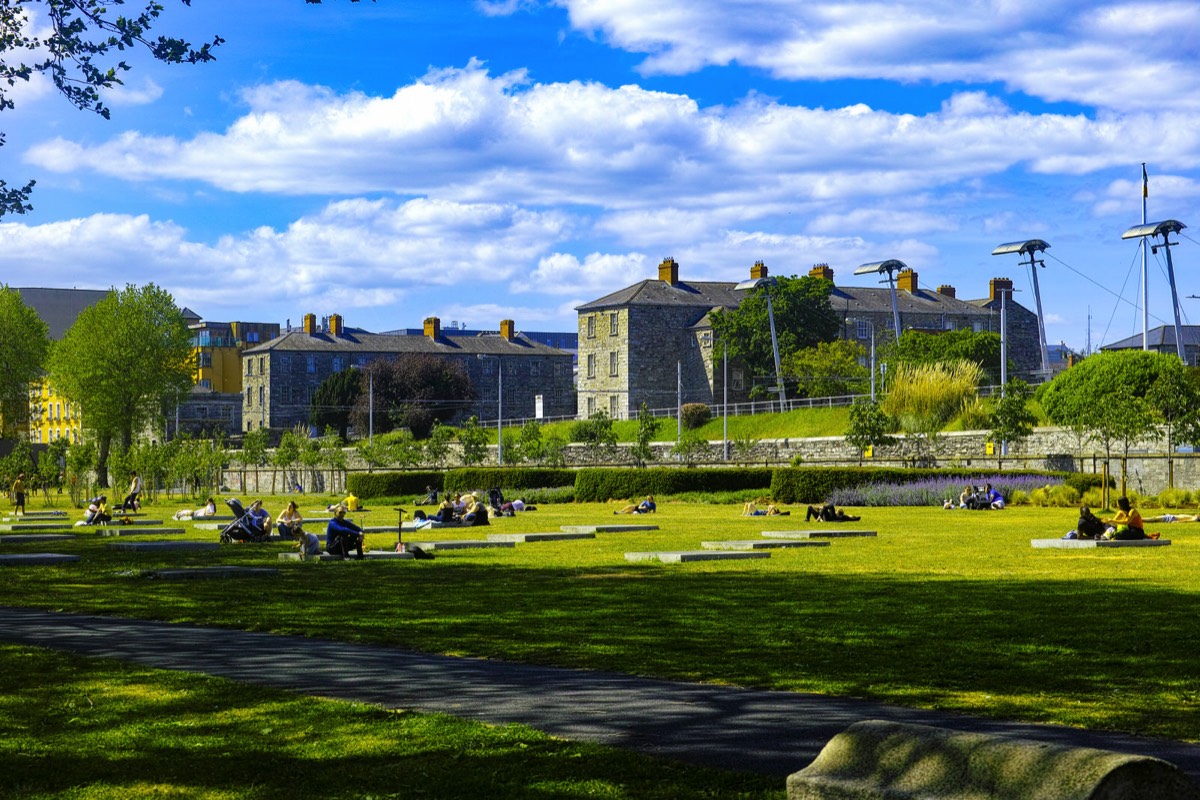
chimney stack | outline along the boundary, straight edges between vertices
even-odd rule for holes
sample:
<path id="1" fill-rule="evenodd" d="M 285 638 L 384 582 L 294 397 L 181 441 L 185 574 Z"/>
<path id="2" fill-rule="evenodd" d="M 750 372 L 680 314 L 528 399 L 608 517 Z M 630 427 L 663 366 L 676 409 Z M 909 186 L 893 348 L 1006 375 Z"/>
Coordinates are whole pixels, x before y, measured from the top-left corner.
<path id="1" fill-rule="evenodd" d="M 512 319 L 500 320 L 500 335 L 507 341 L 512 341 L 515 335 L 515 323 Z"/>
<path id="2" fill-rule="evenodd" d="M 440 338 L 441 331 L 440 328 L 440 319 L 437 317 L 429 317 L 424 320 L 424 335 L 436 341 Z"/>
<path id="3" fill-rule="evenodd" d="M 950 285 L 940 285 L 937 289 L 938 293 L 949 298 L 956 299 L 956 290 L 954 286 Z"/>
<path id="4" fill-rule="evenodd" d="M 813 266 L 808 273 L 810 277 L 824 279 L 832 282 L 834 278 L 834 271 L 825 263 L 820 263 Z"/>
<path id="5" fill-rule="evenodd" d="M 750 271 L 750 276 L 751 280 L 755 280 L 768 277 L 768 269 L 763 261 L 760 260 L 755 262 Z"/>
<path id="6" fill-rule="evenodd" d="M 335 337 L 343 335 L 343 319 L 341 315 L 337 314 L 332 314 L 329 318 L 329 333 Z"/>
<path id="7" fill-rule="evenodd" d="M 910 268 L 906 268 L 899 273 L 897 277 L 897 288 L 908 292 L 911 294 L 916 294 L 918 290 L 918 274 Z"/>
<path id="8" fill-rule="evenodd" d="M 658 270 L 658 279 L 668 283 L 673 286 L 677 285 L 679 281 L 678 274 L 678 265 L 673 257 L 666 257 L 660 264 Z"/>
<path id="9" fill-rule="evenodd" d="M 302 324 L 304 333 L 311 335 L 317 332 L 316 327 L 316 318 L 314 313 L 308 313 L 303 316 L 303 320 Z"/>
<path id="10" fill-rule="evenodd" d="M 990 282 L 990 300 L 995 301 L 1000 299 L 1002 293 L 1007 293 L 1007 301 L 1012 301 L 1012 281 L 1007 278 L 993 278 Z"/>

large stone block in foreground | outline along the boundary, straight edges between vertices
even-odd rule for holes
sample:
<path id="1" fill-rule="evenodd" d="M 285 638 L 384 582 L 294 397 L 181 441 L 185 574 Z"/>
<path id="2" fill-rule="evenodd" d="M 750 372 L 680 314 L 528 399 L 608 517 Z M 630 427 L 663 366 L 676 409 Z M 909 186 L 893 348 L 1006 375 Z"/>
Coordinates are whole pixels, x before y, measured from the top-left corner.
<path id="1" fill-rule="evenodd" d="M 981 800 L 1200 800 L 1200 791 L 1180 770 L 1164 760 L 1086 748 L 1078 748 L 919 725 L 872 720 L 856 723 L 832 739 L 809 766 L 787 778 L 787 800 L 935 800 L 939 798 Z"/>
<path id="2" fill-rule="evenodd" d="M 629 552 L 625 553 L 626 560 L 631 562 L 642 561 L 658 561 L 664 563 L 685 563 L 699 561 L 754 559 L 769 558 L 771 552 L 753 550 L 735 551 L 699 550 L 695 551 Z"/>
<path id="3" fill-rule="evenodd" d="M 1075 549 L 1118 548 L 1138 548 L 1167 546 L 1171 545 L 1171 540 L 1162 539 L 1126 540 L 1088 540 L 1051 538 L 1053 539 L 1031 539 L 1031 546 L 1036 549 Z"/>

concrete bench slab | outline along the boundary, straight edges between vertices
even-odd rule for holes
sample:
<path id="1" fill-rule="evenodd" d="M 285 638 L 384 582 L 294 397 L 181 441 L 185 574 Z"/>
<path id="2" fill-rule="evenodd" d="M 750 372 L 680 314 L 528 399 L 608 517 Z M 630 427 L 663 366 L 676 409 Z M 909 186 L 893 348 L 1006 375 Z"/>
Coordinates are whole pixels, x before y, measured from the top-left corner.
<path id="1" fill-rule="evenodd" d="M 1053 539 L 1031 539 L 1031 546 L 1036 549 L 1081 549 L 1143 547 L 1155 547 L 1171 545 L 1171 540 L 1162 539 L 1128 540 L 1088 540 L 1052 538 Z"/>
<path id="2" fill-rule="evenodd" d="M 21 515 L 4 516 L 0 521 L 7 522 L 16 522 L 24 520 L 34 521 L 60 518 L 64 518 L 68 516 L 66 511 L 59 510 L 55 511 L 38 511 L 26 512 Z"/>
<path id="3" fill-rule="evenodd" d="M 765 551 L 730 551 L 701 550 L 697 551 L 641 552 L 625 552 L 625 560 L 634 562 L 641 561 L 658 561 L 664 563 L 681 563 L 699 561 L 749 559 L 769 558 L 771 554 Z"/>
<path id="4" fill-rule="evenodd" d="M 163 520 L 132 520 L 128 523 L 119 523 L 115 522 L 104 525 L 91 526 L 85 525 L 78 525 L 71 520 L 53 521 L 46 521 L 11 523 L 0 525 L 0 531 L 12 532 L 42 530 L 63 530 L 76 527 L 94 527 L 99 528 L 110 527 L 163 526 Z"/>
<path id="5" fill-rule="evenodd" d="M 159 535 L 180 535 L 186 533 L 185 528 L 165 527 L 147 527 L 143 528 L 123 526 L 89 526 L 75 530 L 82 532 L 94 532 L 98 535 L 104 537 L 142 536 Z"/>
<path id="6" fill-rule="evenodd" d="M 33 553 L 31 554 L 0 554 L 0 565 L 12 566 L 27 565 L 50 565 L 67 563 L 79 561 L 80 557 L 76 555 L 49 553 Z"/>
<path id="7" fill-rule="evenodd" d="M 230 565 L 221 566 L 157 570 L 148 572 L 145 577 L 168 580 L 199 579 L 275 576 L 279 574 L 278 568 L 252 567 Z"/>
<path id="8" fill-rule="evenodd" d="M 415 522 L 407 521 L 402 524 L 402 532 L 416 532 L 422 530 L 426 530 L 444 528 L 458 528 L 463 527 L 460 523 L 454 522 L 450 523 L 438 521 L 430 521 L 424 525 L 418 526 Z"/>
<path id="9" fill-rule="evenodd" d="M 659 530 L 659 525 L 613 524 L 599 524 L 597 525 L 574 525 L 560 526 L 561 531 L 571 533 L 593 533 L 616 532 L 629 532 Z"/>
<path id="10" fill-rule="evenodd" d="M 221 547 L 220 543 L 212 542 L 178 541 L 159 541 L 137 542 L 115 542 L 109 543 L 105 546 L 114 550 L 144 552 L 174 550 L 215 550 Z"/>
<path id="11" fill-rule="evenodd" d="M 510 541 L 464 540 L 449 540 L 445 541 L 413 542 L 406 542 L 406 545 L 419 547 L 426 551 L 447 550 L 472 549 L 501 548 L 510 548 L 515 547 L 515 543 Z"/>
<path id="12" fill-rule="evenodd" d="M 524 543 L 550 541 L 558 541 L 596 538 L 594 533 L 545 532 L 540 533 L 492 534 L 487 535 L 487 541 Z"/>
<path id="13" fill-rule="evenodd" d="M 301 561 L 305 562 L 318 561 L 351 561 L 358 560 L 353 557 L 346 559 L 339 555 L 324 553 L 318 556 L 302 556 L 299 552 L 293 553 L 280 553 L 277 558 L 282 561 Z M 416 557 L 411 552 L 377 551 L 364 551 L 364 560 L 412 560 Z"/>
<path id="14" fill-rule="evenodd" d="M 38 542 L 62 540 L 73 540 L 77 537 L 71 534 L 43 533 L 37 534 L 18 534 L 14 535 L 0 536 L 0 544 L 16 544 L 32 542 Z"/>
<path id="15" fill-rule="evenodd" d="M 766 538 L 789 539 L 834 538 L 877 537 L 877 531 L 859 530 L 792 530 L 790 531 L 762 531 L 761 535 Z"/>
<path id="16" fill-rule="evenodd" d="M 1197 786 L 1175 766 L 1163 760 L 1088 748 L 1070 747 L 986 734 L 962 732 L 922 725 L 870 720 L 856 723 L 830 740 L 812 764 L 787 778 L 787 800 L 845 800 L 849 798 L 974 798 L 978 800 L 997 800 L 1012 798 L 1054 798 L 1058 800 L 1098 800 L 1102 798 L 1154 798 L 1158 800 L 1197 800 Z"/>
<path id="17" fill-rule="evenodd" d="M 805 539 L 776 539 L 774 540 L 742 540 L 720 541 L 706 541 L 701 543 L 702 547 L 709 550 L 752 550 L 830 546 L 830 542 Z"/>

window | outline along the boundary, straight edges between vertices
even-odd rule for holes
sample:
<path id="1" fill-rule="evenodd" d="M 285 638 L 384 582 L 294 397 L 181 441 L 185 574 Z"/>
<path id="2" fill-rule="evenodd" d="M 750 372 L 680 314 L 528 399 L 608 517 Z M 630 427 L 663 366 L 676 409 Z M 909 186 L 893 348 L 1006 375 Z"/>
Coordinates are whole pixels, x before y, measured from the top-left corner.
<path id="1" fill-rule="evenodd" d="M 343 369 L 343 363 L 344 359 L 339 356 L 334 356 L 332 359 L 332 371 L 335 373 L 341 372 Z"/>
<path id="2" fill-rule="evenodd" d="M 316 369 L 316 357 L 312 355 L 308 355 L 306 358 L 306 370 L 308 374 L 315 374 L 317 370 Z"/>
<path id="3" fill-rule="evenodd" d="M 609 399 L 609 417 L 614 420 L 618 419 L 619 399 L 617 395 L 612 395 Z"/>
<path id="4" fill-rule="evenodd" d="M 247 342 L 252 343 L 258 343 L 260 340 L 260 334 L 256 331 L 252 331 L 247 334 Z"/>
<path id="5" fill-rule="evenodd" d="M 744 391 L 744 371 L 736 368 L 732 370 L 731 386 L 736 391 Z"/>
<path id="6" fill-rule="evenodd" d="M 707 347 L 711 347 L 713 343 L 713 335 L 711 331 L 706 331 L 701 333 L 701 342 L 702 346 Z"/>
<path id="7" fill-rule="evenodd" d="M 482 366 L 481 370 L 483 376 L 490 376 L 494 373 L 493 367 L 495 360 L 491 358 L 484 358 L 482 361 Z"/>
<path id="8" fill-rule="evenodd" d="M 266 374 L 266 368 L 267 364 L 265 356 L 259 358 L 259 374 L 264 375 Z"/>
<path id="9" fill-rule="evenodd" d="M 253 393 L 251 389 L 247 388 L 245 396 L 245 404 L 247 408 L 253 408 Z"/>
<path id="10" fill-rule="evenodd" d="M 586 320 L 586 334 L 587 338 L 595 338 L 595 316 L 589 315 Z"/>
<path id="11" fill-rule="evenodd" d="M 197 381 L 197 387 L 202 389 L 209 390 L 212 388 L 210 379 L 205 378 Z"/>
<path id="12" fill-rule="evenodd" d="M 857 323 L 857 338 L 864 340 L 869 339 L 871 334 L 871 325 L 870 321 L 860 320 Z"/>
<path id="13" fill-rule="evenodd" d="M 609 335 L 614 336 L 618 335 L 619 329 L 619 312 L 615 311 L 611 311 L 609 317 Z"/>
<path id="14" fill-rule="evenodd" d="M 280 356 L 280 369 L 285 373 L 289 373 L 292 368 L 291 356 Z"/>
<path id="15" fill-rule="evenodd" d="M 616 376 L 618 367 L 618 354 L 615 350 L 609 353 L 609 376 Z"/>
<path id="16" fill-rule="evenodd" d="M 541 359 L 532 359 L 529 363 L 530 376 L 535 377 L 540 376 L 542 364 Z"/>
<path id="17" fill-rule="evenodd" d="M 259 385 L 259 392 L 258 401 L 260 407 L 265 407 L 265 386 Z"/>
<path id="18" fill-rule="evenodd" d="M 985 327 L 984 323 L 976 321 L 972 323 L 972 328 L 975 333 L 979 333 L 984 331 Z"/>
<path id="19" fill-rule="evenodd" d="M 250 357 L 245 359 L 246 366 L 245 371 L 245 375 L 248 376 L 252 375 L 252 369 L 253 361 Z"/>
<path id="20" fill-rule="evenodd" d="M 589 417 L 595 413 L 595 396 L 589 396 L 586 401 L 587 414 Z"/>
<path id="21" fill-rule="evenodd" d="M 595 354 L 590 352 L 587 356 L 587 378 L 594 378 L 596 374 Z"/>

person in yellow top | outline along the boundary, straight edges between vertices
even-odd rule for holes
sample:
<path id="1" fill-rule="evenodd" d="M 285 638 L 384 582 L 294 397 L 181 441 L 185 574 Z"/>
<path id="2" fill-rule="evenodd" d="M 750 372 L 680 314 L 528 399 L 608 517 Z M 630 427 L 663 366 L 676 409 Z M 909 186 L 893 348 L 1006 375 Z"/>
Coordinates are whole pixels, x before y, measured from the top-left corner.
<path id="1" fill-rule="evenodd" d="M 356 511 L 360 510 L 360 504 L 359 499 L 352 493 L 348 493 L 347 497 L 340 503 L 349 511 Z"/>
<path id="2" fill-rule="evenodd" d="M 1127 497 L 1123 496 L 1117 499 L 1118 512 L 1113 518 L 1102 520 L 1106 524 L 1111 526 L 1104 535 L 1105 539 L 1128 540 L 1149 539 L 1144 530 L 1142 517 L 1138 511 L 1132 507 Z"/>
<path id="3" fill-rule="evenodd" d="M 18 475 L 12 486 L 11 490 L 15 506 L 14 510 L 14 514 L 24 515 L 26 511 L 25 504 L 25 486 L 24 481 L 25 475 L 22 471 Z"/>

